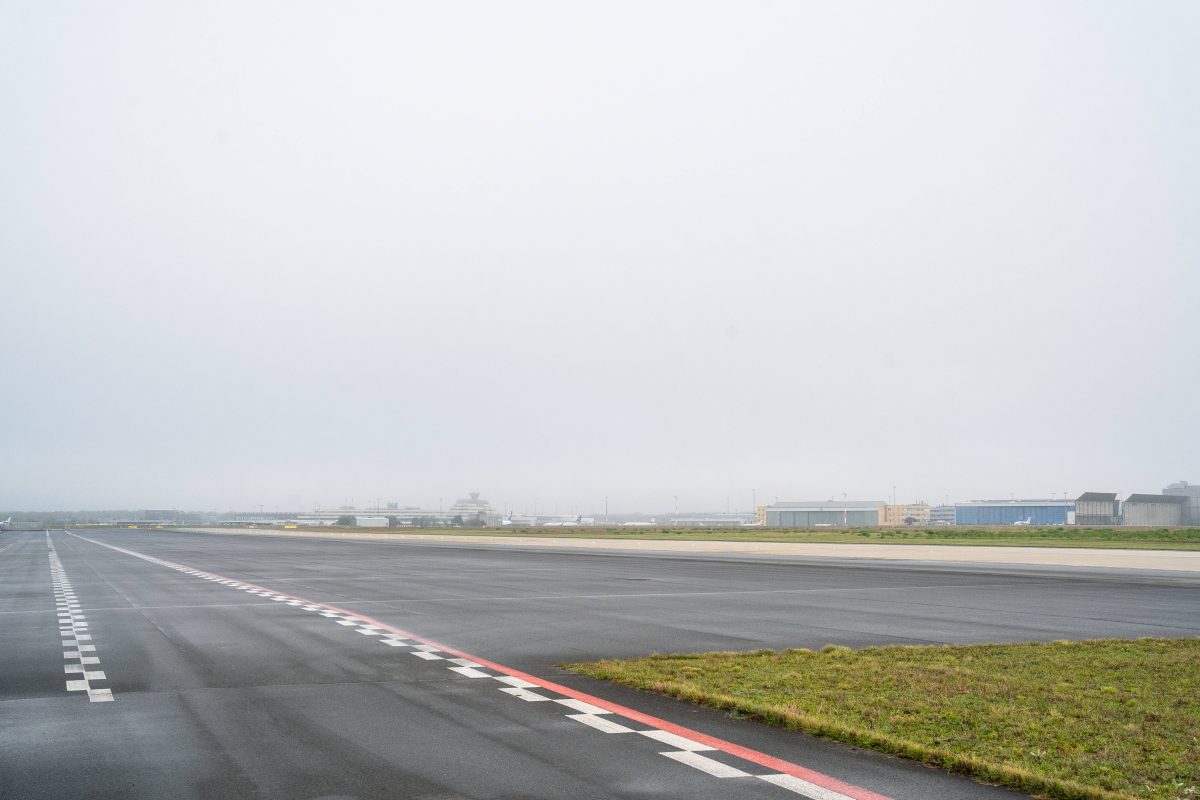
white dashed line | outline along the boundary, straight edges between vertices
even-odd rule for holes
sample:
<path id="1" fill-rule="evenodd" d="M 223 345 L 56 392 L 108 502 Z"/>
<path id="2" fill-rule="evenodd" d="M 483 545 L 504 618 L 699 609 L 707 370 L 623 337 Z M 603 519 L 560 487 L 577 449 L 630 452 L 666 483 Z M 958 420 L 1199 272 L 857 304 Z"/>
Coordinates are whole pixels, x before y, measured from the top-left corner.
<path id="1" fill-rule="evenodd" d="M 566 717 L 574 720 L 606 733 L 631 733 L 635 732 L 634 730 L 611 720 L 603 716 L 588 714 L 571 714 Z"/>
<path id="2" fill-rule="evenodd" d="M 669 732 L 658 730 L 639 731 L 644 736 L 680 750 L 695 752 L 700 751 L 711 751 L 715 749 Z"/>
<path id="3" fill-rule="evenodd" d="M 452 658 L 447 661 L 463 667 L 481 668 L 484 665 L 462 658 Z M 488 677 L 492 677 L 489 674 Z"/>
<path id="4" fill-rule="evenodd" d="M 549 701 L 553 699 L 522 688 L 506 687 L 499 690 L 522 700 L 532 702 Z"/>
<path id="5" fill-rule="evenodd" d="M 662 755 L 702 771 L 717 778 L 728 778 L 751 777 L 749 773 L 698 754 L 692 751 L 681 751 L 677 752 L 663 752 Z"/>
<path id="6" fill-rule="evenodd" d="M 64 674 L 83 676 L 64 680 L 67 692 L 86 692 L 90 702 L 113 702 L 112 689 L 95 687 L 91 683 L 108 680 L 103 670 L 86 670 L 85 666 L 99 665 L 99 657 L 82 655 L 96 651 L 96 647 L 90 643 L 93 638 L 91 634 L 82 632 L 88 629 L 85 616 L 80 610 L 77 598 L 47 531 L 46 536 L 53 587 L 55 596 L 61 643 L 64 648 L 63 655 L 65 660 L 79 662 L 64 664 Z"/>
<path id="7" fill-rule="evenodd" d="M 517 677 L 503 675 L 501 676 L 495 676 L 494 679 L 500 682 L 505 683 L 511 686 L 523 689 L 528 689 L 539 688 L 538 685 Z"/>
<path id="8" fill-rule="evenodd" d="M 785 774 L 757 776 L 762 780 L 801 795 L 812 800 L 852 800 L 848 796 L 825 788 L 793 776 Z"/>
<path id="9" fill-rule="evenodd" d="M 589 703 L 572 698 L 554 698 L 555 702 L 584 714 L 601 715 L 611 714 L 612 712 Z"/>
<path id="10" fill-rule="evenodd" d="M 492 676 L 490 674 L 471 667 L 456 666 L 447 668 L 452 671 L 470 678 L 488 678 Z"/>

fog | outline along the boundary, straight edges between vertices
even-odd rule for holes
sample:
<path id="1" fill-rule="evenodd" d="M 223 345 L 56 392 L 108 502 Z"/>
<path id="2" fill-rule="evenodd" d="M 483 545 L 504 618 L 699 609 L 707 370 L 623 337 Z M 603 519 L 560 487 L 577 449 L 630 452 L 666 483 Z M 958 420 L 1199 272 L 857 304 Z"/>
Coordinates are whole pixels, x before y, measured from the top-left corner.
<path id="1" fill-rule="evenodd" d="M 0 8 L 0 508 L 307 508 L 380 499 L 427 507 L 478 490 L 496 505 L 550 511 L 639 510 L 749 508 L 753 501 L 841 497 L 910 501 L 1160 489 L 1171 480 L 1200 481 L 1200 321 L 1200 5 L 1190 2 L 635 3 L 2 3 Z"/>

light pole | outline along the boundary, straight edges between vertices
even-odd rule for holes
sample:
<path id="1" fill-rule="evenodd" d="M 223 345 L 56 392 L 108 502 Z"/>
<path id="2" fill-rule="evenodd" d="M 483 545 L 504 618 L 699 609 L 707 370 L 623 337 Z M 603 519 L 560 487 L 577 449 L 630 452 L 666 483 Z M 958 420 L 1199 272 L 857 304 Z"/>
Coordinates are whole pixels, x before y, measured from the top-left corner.
<path id="1" fill-rule="evenodd" d="M 843 527 L 848 528 L 848 508 L 847 493 L 843 492 Z"/>

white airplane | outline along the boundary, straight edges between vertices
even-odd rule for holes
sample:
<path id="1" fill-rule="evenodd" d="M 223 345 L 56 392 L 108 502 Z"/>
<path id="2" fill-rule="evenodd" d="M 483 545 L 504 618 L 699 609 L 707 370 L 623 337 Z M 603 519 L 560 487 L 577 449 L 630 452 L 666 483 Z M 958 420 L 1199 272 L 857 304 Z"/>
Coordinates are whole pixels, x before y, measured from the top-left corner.
<path id="1" fill-rule="evenodd" d="M 548 521 L 543 523 L 542 527 L 579 527 L 582 523 L 582 515 L 578 515 L 573 521 L 568 520 Z"/>
<path id="2" fill-rule="evenodd" d="M 582 513 L 572 519 L 570 516 L 556 515 L 527 514 L 514 516 L 514 512 L 509 512 L 508 516 L 502 521 L 502 526 L 533 527 L 577 527 L 584 524 Z"/>
<path id="3" fill-rule="evenodd" d="M 1030 526 L 1032 523 L 1032 517 L 1028 517 L 1022 520 L 1018 520 L 1012 523 L 1015 526 Z"/>
<path id="4" fill-rule="evenodd" d="M 0 523 L 0 531 L 4 531 L 11 530 L 12 526 L 12 518 L 11 516 L 1 522 Z"/>

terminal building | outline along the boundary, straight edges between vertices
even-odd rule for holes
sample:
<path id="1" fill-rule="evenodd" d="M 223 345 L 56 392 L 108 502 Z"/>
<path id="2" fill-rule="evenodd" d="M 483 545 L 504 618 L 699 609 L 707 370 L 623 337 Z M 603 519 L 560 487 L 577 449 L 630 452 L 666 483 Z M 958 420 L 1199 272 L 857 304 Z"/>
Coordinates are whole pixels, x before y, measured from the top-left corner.
<path id="1" fill-rule="evenodd" d="M 955 504 L 955 525 L 1067 525 L 1075 523 L 1075 500 L 1014 499 L 1008 500 L 974 501 Z"/>
<path id="2" fill-rule="evenodd" d="M 817 501 L 778 502 L 766 507 L 766 523 L 768 527 L 802 528 L 825 527 L 873 527 L 881 525 L 886 505 L 883 501 L 830 501 Z"/>
<path id="3" fill-rule="evenodd" d="M 468 497 L 459 499 L 449 508 L 449 516 L 452 521 L 461 517 L 461 522 L 473 522 L 483 526 L 493 527 L 500 523 L 500 515 L 494 510 L 486 499 L 482 499 L 479 492 L 470 492 Z"/>
<path id="4" fill-rule="evenodd" d="M 364 509 L 349 507 L 340 507 L 336 509 L 294 513 L 278 516 L 277 522 L 302 526 L 334 526 L 348 517 L 354 519 L 357 527 L 415 527 L 419 528 L 460 526 L 471 527 L 497 526 L 501 523 L 500 514 L 475 491 L 466 498 L 460 498 L 446 510 L 436 510 L 390 503 L 384 508 L 375 507 Z M 256 514 L 247 519 L 241 515 L 232 522 L 270 522 Z"/>

